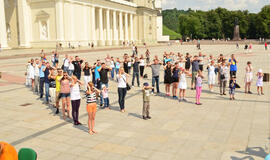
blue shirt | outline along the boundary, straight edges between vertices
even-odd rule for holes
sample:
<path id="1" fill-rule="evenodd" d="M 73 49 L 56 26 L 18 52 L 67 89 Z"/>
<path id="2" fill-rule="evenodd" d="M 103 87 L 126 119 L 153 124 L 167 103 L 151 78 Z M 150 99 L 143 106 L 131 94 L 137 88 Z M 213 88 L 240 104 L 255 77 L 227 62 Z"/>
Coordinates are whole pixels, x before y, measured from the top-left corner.
<path id="1" fill-rule="evenodd" d="M 100 75 L 98 69 L 102 68 L 100 67 L 102 66 L 96 66 L 95 71 L 95 80 L 100 79 Z"/>
<path id="2" fill-rule="evenodd" d="M 39 70 L 39 72 L 40 78 L 44 78 L 45 76 L 43 70 L 43 69 L 47 67 L 44 65 L 43 64 Z"/>
<path id="3" fill-rule="evenodd" d="M 231 62 L 230 69 L 230 71 L 237 71 L 237 67 L 236 60 L 231 61 L 233 60 L 231 59 L 229 59 L 229 62 Z"/>
<path id="4" fill-rule="evenodd" d="M 115 63 L 116 69 L 119 69 L 120 67 L 120 63 L 118 62 Z"/>
<path id="5" fill-rule="evenodd" d="M 166 65 L 167 62 L 171 62 L 173 60 L 169 58 L 167 58 L 169 59 L 165 58 L 164 61 Z"/>

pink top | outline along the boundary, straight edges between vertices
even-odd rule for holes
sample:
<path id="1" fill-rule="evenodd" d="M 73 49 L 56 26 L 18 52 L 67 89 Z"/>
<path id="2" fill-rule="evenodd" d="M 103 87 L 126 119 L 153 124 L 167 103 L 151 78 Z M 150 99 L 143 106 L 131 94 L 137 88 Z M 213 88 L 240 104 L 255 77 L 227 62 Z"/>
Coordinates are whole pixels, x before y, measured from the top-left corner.
<path id="1" fill-rule="evenodd" d="M 102 90 L 102 94 L 103 98 L 108 98 L 108 90 L 106 89 L 104 90 Z"/>
<path id="2" fill-rule="evenodd" d="M 70 93 L 70 87 L 69 80 L 65 80 L 61 81 L 61 93 Z"/>

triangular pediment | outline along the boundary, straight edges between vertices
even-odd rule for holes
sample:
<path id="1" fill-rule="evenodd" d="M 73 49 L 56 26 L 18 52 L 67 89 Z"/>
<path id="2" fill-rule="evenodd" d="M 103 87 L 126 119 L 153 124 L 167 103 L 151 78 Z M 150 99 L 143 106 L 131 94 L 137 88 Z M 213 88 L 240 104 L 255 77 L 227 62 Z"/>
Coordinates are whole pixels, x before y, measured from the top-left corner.
<path id="1" fill-rule="evenodd" d="M 36 14 L 36 18 L 39 19 L 48 19 L 50 16 L 48 13 L 42 10 L 40 11 Z"/>

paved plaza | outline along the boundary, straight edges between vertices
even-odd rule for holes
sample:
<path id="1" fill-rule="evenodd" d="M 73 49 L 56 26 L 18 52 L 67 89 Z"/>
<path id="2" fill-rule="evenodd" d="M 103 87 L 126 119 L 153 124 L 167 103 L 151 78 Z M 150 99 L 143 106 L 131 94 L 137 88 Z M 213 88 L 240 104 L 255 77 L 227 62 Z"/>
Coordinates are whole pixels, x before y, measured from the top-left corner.
<path id="1" fill-rule="evenodd" d="M 38 160 L 262 160 L 270 151 L 270 83 L 264 83 L 265 96 L 257 96 L 256 91 L 256 73 L 260 67 L 266 73 L 270 73 L 270 51 L 265 51 L 263 45 L 254 45 L 252 53 L 245 53 L 242 46 L 238 51 L 234 45 L 202 45 L 202 52 L 207 55 L 212 54 L 216 56 L 221 53 L 227 56 L 234 53 L 239 61 L 237 77 L 237 81 L 242 87 L 236 91 L 236 101 L 230 101 L 228 96 L 219 96 L 219 88 L 215 85 L 213 94 L 208 91 L 206 71 L 201 101 L 203 105 L 198 107 L 195 103 L 195 91 L 188 89 L 186 93 L 188 102 L 179 102 L 170 98 L 154 94 L 151 98 L 151 112 L 152 119 L 146 121 L 141 119 L 142 105 L 142 95 L 141 88 L 135 87 L 128 92 L 126 99 L 126 113 L 120 113 L 119 108 L 116 81 L 109 81 L 109 94 L 112 110 L 98 110 L 96 118 L 96 135 L 89 135 L 87 125 L 86 100 L 82 99 L 79 121 L 84 124 L 80 126 L 74 126 L 72 121 L 63 121 L 61 114 L 55 115 L 55 109 L 45 104 L 23 84 L 26 65 L 29 57 L 22 57 L 14 59 L 0 59 L 0 71 L 2 75 L 0 82 L 0 141 L 5 141 L 15 146 L 17 151 L 23 147 L 33 148 L 38 154 Z M 115 49 L 91 52 L 74 53 L 70 55 L 78 55 L 92 64 L 97 59 L 104 59 L 107 54 L 116 57 L 121 57 L 125 53 L 131 54 L 131 49 Z M 198 54 L 196 47 L 192 45 L 174 45 L 170 46 L 162 46 L 150 47 L 151 56 L 158 55 L 161 60 L 164 51 Z M 252 85 L 253 94 L 244 94 L 244 74 L 247 61 L 251 61 L 254 68 L 254 81 Z M 148 79 L 140 79 L 141 83 L 146 82 L 151 82 L 151 70 L 147 67 Z M 163 83 L 163 70 L 161 70 L 161 92 L 164 93 L 165 87 Z M 16 49 L 4 53 L 12 55 L 16 54 Z M 139 48 L 139 54 L 143 54 L 146 48 Z M 190 86 L 190 78 L 188 78 L 188 86 Z M 28 53 L 32 50 L 24 50 Z M 61 60 L 65 55 L 61 55 Z"/>

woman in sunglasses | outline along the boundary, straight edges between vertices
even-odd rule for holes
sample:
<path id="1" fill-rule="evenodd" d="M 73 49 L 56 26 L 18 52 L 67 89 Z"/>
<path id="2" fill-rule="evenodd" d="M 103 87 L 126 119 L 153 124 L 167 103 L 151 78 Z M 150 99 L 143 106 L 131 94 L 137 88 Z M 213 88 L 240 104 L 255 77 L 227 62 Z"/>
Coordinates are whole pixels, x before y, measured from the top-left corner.
<path id="1" fill-rule="evenodd" d="M 72 79 L 69 77 L 67 72 L 63 72 L 63 76 L 60 81 L 61 86 L 60 91 L 60 93 L 62 101 L 62 109 L 63 117 L 64 121 L 66 119 L 65 110 L 66 108 L 67 112 L 67 115 L 69 119 L 70 117 L 70 83 Z"/>

